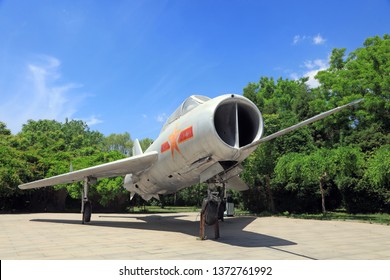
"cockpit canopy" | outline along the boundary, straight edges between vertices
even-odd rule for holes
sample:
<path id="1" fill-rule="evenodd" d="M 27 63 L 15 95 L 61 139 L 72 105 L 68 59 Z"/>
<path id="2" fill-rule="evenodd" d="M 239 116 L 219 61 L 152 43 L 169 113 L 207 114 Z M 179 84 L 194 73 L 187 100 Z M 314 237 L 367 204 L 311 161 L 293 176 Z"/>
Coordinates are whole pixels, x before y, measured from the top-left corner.
<path id="1" fill-rule="evenodd" d="M 210 99 L 209 97 L 198 95 L 193 95 L 189 97 L 175 110 L 175 111 L 167 120 L 162 129 L 163 132 L 169 124 L 178 119 L 199 105 L 204 103 Z"/>

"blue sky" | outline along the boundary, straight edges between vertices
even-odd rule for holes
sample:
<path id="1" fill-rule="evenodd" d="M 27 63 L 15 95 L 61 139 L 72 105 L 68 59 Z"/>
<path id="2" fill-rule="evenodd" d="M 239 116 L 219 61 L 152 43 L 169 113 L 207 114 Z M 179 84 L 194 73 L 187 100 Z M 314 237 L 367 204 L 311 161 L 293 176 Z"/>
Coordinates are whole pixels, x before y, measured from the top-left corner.
<path id="1" fill-rule="evenodd" d="M 44 1 L 0 0 L 0 121 L 4 122 L 16 134 L 28 119 L 55 119 L 63 122 L 65 118 L 86 120 L 92 130 L 97 130 L 105 134 L 129 132 L 132 138 L 156 138 L 165 120 L 188 95 L 197 94 L 213 97 L 227 93 L 242 93 L 243 88 L 250 82 L 257 82 L 261 76 L 295 79 L 305 76 L 313 77 L 318 70 L 326 68 L 332 48 L 346 48 L 348 52 L 362 46 L 365 38 L 390 32 L 390 0 L 355 1 L 326 1 L 194 0 L 64 1 Z M 310 85 L 315 86 L 317 82 L 311 78 Z"/>

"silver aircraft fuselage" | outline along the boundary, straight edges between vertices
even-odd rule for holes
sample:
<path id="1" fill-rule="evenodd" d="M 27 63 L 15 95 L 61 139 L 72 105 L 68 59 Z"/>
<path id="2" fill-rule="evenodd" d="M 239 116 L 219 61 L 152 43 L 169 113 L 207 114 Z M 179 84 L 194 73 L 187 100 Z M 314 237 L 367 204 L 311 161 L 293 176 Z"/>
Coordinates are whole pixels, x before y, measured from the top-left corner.
<path id="1" fill-rule="evenodd" d="M 148 169 L 137 174 L 130 174 L 125 177 L 124 187 L 132 193 L 137 193 L 147 200 L 156 195 L 173 193 L 185 187 L 208 180 L 219 174 L 225 174 L 239 165 L 257 146 L 245 150 L 246 146 L 261 138 L 263 130 L 263 122 L 261 114 L 256 105 L 246 98 L 239 95 L 229 94 L 206 100 L 201 100 L 196 96 L 192 96 L 183 103 L 167 122 L 157 139 L 153 143 L 144 153 L 158 152 L 158 160 Z M 187 103 L 196 103 L 192 108 L 186 108 Z"/>

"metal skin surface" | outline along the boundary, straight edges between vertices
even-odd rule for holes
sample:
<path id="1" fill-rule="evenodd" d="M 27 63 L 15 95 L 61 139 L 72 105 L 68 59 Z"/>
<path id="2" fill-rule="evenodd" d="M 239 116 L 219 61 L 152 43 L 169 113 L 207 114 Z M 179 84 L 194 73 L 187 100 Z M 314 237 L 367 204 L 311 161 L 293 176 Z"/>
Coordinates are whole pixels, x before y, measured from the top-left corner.
<path id="1" fill-rule="evenodd" d="M 250 115 L 254 120 L 254 125 L 249 129 L 253 130 L 250 141 L 248 144 L 260 139 L 263 129 L 263 123 L 261 114 L 256 105 L 244 97 L 237 95 L 223 95 L 199 105 L 195 108 L 170 124 L 165 128 L 156 140 L 144 153 L 158 151 L 158 159 L 156 163 L 148 169 L 137 174 L 126 175 L 124 187 L 132 193 L 137 193 L 147 200 L 159 194 L 167 194 L 176 192 L 181 189 L 203 181 L 202 174 L 211 168 L 218 162 L 231 162 L 228 169 L 218 172 L 218 168 L 213 172 L 211 171 L 210 175 L 216 175 L 226 172 L 244 160 L 255 148 L 248 150 L 243 150 L 237 142 L 230 146 L 219 136 L 215 126 L 216 114 L 217 109 L 226 104 L 231 104 L 233 108 L 231 114 L 236 114 L 234 107 L 237 104 L 250 111 Z M 237 125 L 235 116 L 230 121 L 228 115 L 225 115 L 226 122 L 219 125 L 229 130 L 235 130 Z M 190 136 L 186 139 L 180 138 L 182 133 L 192 129 Z M 164 143 L 169 143 L 169 148 L 164 151 Z M 223 122 L 222 117 L 219 121 Z"/>

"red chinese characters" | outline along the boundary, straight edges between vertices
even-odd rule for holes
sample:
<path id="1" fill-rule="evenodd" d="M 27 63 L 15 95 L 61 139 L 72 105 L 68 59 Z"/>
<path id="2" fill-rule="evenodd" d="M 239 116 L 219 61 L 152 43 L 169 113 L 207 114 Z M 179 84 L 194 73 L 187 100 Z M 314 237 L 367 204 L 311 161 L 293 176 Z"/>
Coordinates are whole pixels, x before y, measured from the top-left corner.
<path id="1" fill-rule="evenodd" d="M 181 143 L 186 141 L 192 138 L 193 138 L 193 127 L 191 126 L 187 128 L 182 131 L 181 132 L 179 136 L 178 143 Z"/>

